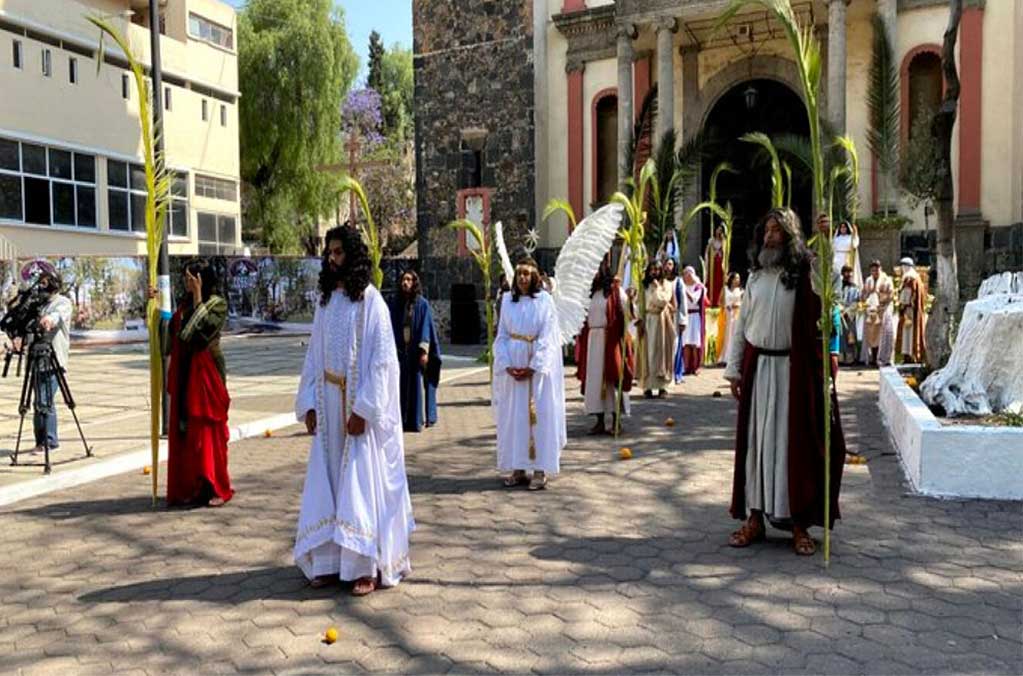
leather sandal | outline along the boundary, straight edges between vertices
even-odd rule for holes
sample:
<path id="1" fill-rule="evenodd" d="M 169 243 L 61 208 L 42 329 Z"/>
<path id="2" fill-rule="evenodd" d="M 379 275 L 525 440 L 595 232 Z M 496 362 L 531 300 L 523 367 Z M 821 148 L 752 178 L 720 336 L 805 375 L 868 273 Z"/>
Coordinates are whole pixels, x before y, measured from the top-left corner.
<path id="1" fill-rule="evenodd" d="M 766 537 L 766 529 L 763 523 L 751 517 L 737 530 L 731 534 L 728 543 L 730 547 L 741 548 L 747 547 L 754 543 L 764 541 Z"/>
<path id="2" fill-rule="evenodd" d="M 810 556 L 815 554 L 816 550 L 816 544 L 805 529 L 798 527 L 794 527 L 792 532 L 793 536 L 792 544 L 796 554 L 802 556 Z"/>
<path id="3" fill-rule="evenodd" d="M 529 483 L 528 490 L 534 491 L 545 490 L 547 483 L 547 478 L 543 472 L 534 472 L 533 478 Z"/>
<path id="4" fill-rule="evenodd" d="M 513 488 L 519 486 L 528 485 L 530 481 L 525 472 L 521 470 L 517 470 L 503 480 L 504 487 L 509 488 Z"/>
<path id="5" fill-rule="evenodd" d="M 352 596 L 360 597 L 368 595 L 375 591 L 377 587 L 376 581 L 374 578 L 366 577 L 356 580 L 351 592 Z"/>

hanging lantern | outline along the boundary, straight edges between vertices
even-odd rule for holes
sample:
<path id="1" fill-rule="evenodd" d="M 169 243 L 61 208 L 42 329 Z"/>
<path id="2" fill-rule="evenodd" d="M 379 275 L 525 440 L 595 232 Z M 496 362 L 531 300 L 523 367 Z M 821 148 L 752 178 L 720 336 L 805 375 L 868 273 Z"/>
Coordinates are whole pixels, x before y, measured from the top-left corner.
<path id="1" fill-rule="evenodd" d="M 758 91 L 752 84 L 744 90 L 745 103 L 748 111 L 752 111 L 756 107 L 758 94 Z"/>

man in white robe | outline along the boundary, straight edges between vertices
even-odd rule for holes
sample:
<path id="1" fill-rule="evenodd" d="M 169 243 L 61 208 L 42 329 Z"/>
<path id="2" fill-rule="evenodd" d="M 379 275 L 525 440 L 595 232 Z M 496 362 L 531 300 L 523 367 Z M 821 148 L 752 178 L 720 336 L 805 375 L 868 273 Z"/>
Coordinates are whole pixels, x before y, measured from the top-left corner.
<path id="1" fill-rule="evenodd" d="M 820 298 L 812 288 L 810 255 L 802 241 L 798 217 L 790 209 L 774 209 L 757 228 L 754 265 L 740 310 L 724 374 L 739 404 L 731 515 L 746 522 L 728 539 L 732 547 L 745 547 L 765 538 L 765 518 L 778 527 L 791 530 L 796 554 L 813 555 L 816 546 L 808 533 L 809 526 L 824 524 L 823 417 L 823 359 L 817 325 L 820 315 Z M 831 493 L 830 521 L 839 518 L 838 496 L 845 451 L 836 397 L 832 392 Z M 827 232 L 826 218 L 820 228 Z"/>
<path id="2" fill-rule="evenodd" d="M 339 227 L 327 233 L 327 252 L 319 281 L 323 298 L 315 313 L 313 328 L 295 404 L 296 415 L 313 437 L 302 499 L 294 552 L 295 562 L 315 587 L 337 579 L 354 582 L 353 595 L 362 596 L 381 586 L 394 586 L 410 572 L 409 537 L 415 527 L 405 470 L 400 403 L 399 368 L 387 304 L 377 289 L 368 283 L 370 266 L 367 248 L 355 228 Z"/>
<path id="3" fill-rule="evenodd" d="M 528 258 L 516 267 L 513 292 L 503 294 L 499 326 L 494 344 L 493 383 L 492 401 L 497 429 L 497 461 L 499 472 L 511 472 L 503 482 L 507 488 L 528 484 L 530 490 L 545 489 L 548 477 L 559 473 L 560 453 L 567 441 L 562 355 L 555 307 L 552 297 L 542 289 L 538 266 Z"/>

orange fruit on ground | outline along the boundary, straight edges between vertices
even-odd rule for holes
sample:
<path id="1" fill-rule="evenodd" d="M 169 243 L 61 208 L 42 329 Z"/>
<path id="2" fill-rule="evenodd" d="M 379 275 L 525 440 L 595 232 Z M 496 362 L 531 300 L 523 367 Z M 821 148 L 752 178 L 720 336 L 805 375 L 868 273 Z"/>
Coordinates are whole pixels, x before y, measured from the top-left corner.
<path id="1" fill-rule="evenodd" d="M 665 426 L 670 427 L 674 427 L 675 425 L 675 420 L 670 417 L 665 420 Z"/>
<path id="2" fill-rule="evenodd" d="M 632 458 L 633 456 L 631 449 L 628 447 L 622 447 L 619 452 L 619 458 L 622 460 L 627 460 Z"/>
<path id="3" fill-rule="evenodd" d="M 150 475 L 151 473 L 151 467 L 149 466 L 145 466 L 142 470 L 143 475 Z"/>
<path id="4" fill-rule="evenodd" d="M 270 438 L 272 435 L 272 431 L 268 429 L 266 431 L 265 429 L 264 436 L 266 438 Z"/>
<path id="5" fill-rule="evenodd" d="M 331 627 L 326 630 L 324 637 L 324 642 L 328 644 L 332 644 L 336 642 L 338 638 L 338 631 L 335 627 Z"/>

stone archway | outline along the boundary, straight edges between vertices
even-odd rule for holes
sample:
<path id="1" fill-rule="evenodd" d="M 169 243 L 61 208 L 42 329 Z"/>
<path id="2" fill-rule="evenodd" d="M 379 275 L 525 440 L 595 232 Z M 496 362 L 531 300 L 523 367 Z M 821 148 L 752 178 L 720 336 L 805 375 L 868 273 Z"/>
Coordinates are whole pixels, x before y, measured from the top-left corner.
<path id="1" fill-rule="evenodd" d="M 698 125 L 704 125 L 710 112 L 722 97 L 739 83 L 750 80 L 771 80 L 785 85 L 797 95 L 801 101 L 804 100 L 798 69 L 794 61 L 773 55 L 763 55 L 734 62 L 721 69 L 707 80 L 706 84 L 700 89 L 698 102 L 691 116 L 685 116 Z"/>

